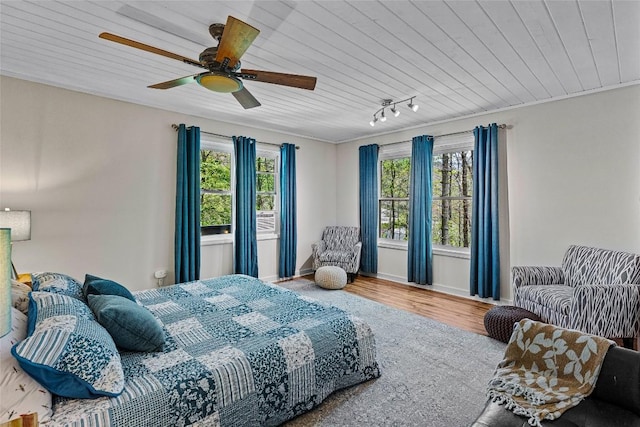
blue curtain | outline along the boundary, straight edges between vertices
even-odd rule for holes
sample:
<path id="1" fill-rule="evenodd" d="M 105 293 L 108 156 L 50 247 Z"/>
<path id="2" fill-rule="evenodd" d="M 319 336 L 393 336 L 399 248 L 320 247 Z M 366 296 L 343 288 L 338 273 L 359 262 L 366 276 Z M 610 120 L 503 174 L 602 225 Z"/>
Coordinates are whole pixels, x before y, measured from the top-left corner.
<path id="1" fill-rule="evenodd" d="M 176 198 L 174 263 L 175 269 L 175 282 L 179 283 L 198 280 L 200 276 L 200 161 L 200 129 L 196 127 L 186 128 L 185 124 L 180 124 L 178 130 L 177 157 L 177 175 Z"/>
<path id="2" fill-rule="evenodd" d="M 296 217 L 297 213 L 296 200 L 296 152 L 295 145 L 286 143 L 281 146 L 280 181 L 280 227 L 279 278 L 289 278 L 295 275 L 297 244 L 297 221 Z"/>
<path id="3" fill-rule="evenodd" d="M 473 176 L 472 225 L 470 271 L 470 294 L 486 298 L 491 297 L 495 300 L 500 300 L 500 270 L 499 247 L 498 196 L 498 126 L 494 123 L 486 127 L 479 126 L 474 129 L 475 143 L 474 147 Z"/>
<path id="4" fill-rule="evenodd" d="M 378 258 L 377 244 L 378 230 L 378 160 L 379 146 L 375 144 L 359 147 L 359 192 L 360 214 L 360 226 L 362 239 L 361 260 L 361 272 L 377 274 Z"/>
<path id="5" fill-rule="evenodd" d="M 408 260 L 408 281 L 420 284 L 432 284 L 432 241 L 431 236 L 432 214 L 432 171 L 433 137 L 426 135 L 414 137 L 412 141 L 411 167 L 410 180 L 409 219 Z"/>
<path id="6" fill-rule="evenodd" d="M 256 233 L 256 144 L 255 139 L 241 136 L 237 137 L 233 137 L 235 160 L 236 177 L 235 230 L 234 257 L 234 273 L 239 274 L 244 274 L 258 278 L 257 246 Z"/>

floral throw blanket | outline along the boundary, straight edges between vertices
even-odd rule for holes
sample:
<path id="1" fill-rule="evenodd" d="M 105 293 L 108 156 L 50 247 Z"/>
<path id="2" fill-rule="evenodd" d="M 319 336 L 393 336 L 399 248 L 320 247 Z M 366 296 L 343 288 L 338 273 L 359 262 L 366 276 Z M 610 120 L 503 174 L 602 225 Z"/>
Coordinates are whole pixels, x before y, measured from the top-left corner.
<path id="1" fill-rule="evenodd" d="M 518 415 L 526 416 L 530 425 L 540 427 L 543 419 L 555 420 L 565 411 L 577 405 L 592 392 L 605 356 L 610 346 L 615 344 L 607 339 L 530 320 L 525 318 L 515 325 L 513 333 L 506 349 L 504 358 L 499 364 L 493 377 L 490 381 L 487 394 L 492 401 L 501 404 Z"/>

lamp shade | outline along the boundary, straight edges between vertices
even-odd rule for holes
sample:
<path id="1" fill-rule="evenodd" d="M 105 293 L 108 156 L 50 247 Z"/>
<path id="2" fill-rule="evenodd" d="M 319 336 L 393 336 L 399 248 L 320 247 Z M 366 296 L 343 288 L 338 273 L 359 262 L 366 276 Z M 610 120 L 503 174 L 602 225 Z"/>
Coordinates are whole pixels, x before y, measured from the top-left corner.
<path id="1" fill-rule="evenodd" d="M 31 211 L 23 210 L 8 210 L 0 211 L 0 227 L 11 229 L 11 241 L 23 241 L 31 239 Z"/>
<path id="2" fill-rule="evenodd" d="M 11 275 L 11 230 L 8 228 L 0 228 L 0 336 L 6 335 L 11 329 L 11 283 L 10 279 Z"/>

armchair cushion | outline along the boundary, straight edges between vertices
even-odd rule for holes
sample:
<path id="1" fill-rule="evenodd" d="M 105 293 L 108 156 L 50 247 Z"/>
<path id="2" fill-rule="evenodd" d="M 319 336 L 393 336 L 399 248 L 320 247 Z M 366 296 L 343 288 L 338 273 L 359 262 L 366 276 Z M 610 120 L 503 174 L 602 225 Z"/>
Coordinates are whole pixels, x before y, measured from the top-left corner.
<path id="1" fill-rule="evenodd" d="M 562 264 L 562 268 L 565 278 L 565 285 L 576 286 L 583 284 L 640 284 L 640 255 L 618 251 L 607 250 L 590 247 L 571 245 L 566 252 Z"/>

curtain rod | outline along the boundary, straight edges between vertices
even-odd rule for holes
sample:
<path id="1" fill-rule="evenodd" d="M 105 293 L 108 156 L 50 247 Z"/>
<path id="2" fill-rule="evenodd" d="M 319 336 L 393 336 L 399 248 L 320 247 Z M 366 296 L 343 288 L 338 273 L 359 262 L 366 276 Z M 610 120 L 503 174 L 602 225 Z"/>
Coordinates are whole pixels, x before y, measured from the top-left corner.
<path id="1" fill-rule="evenodd" d="M 464 134 L 473 132 L 473 130 L 469 130 L 465 131 L 462 131 L 445 134 L 433 136 L 431 136 L 431 138 L 448 136 Z M 406 140 L 404 141 L 400 141 L 383 144 L 379 144 L 379 146 L 386 146 L 404 143 L 408 143 L 413 141 L 410 140 Z M 501 124 L 497 126 L 500 129 L 506 129 L 508 125 L 504 124 Z"/>
<path id="2" fill-rule="evenodd" d="M 200 130 L 202 131 L 199 132 L 206 134 L 219 137 L 231 139 L 234 138 L 231 136 L 215 133 Z M 280 147 L 282 147 L 282 144 L 279 144 L 261 141 L 256 140 L 257 143 L 275 146 Z M 172 127 L 176 132 L 179 128 L 179 126 L 175 124 L 171 124 Z M 297 151 L 300 147 L 296 145 L 295 147 Z"/>

